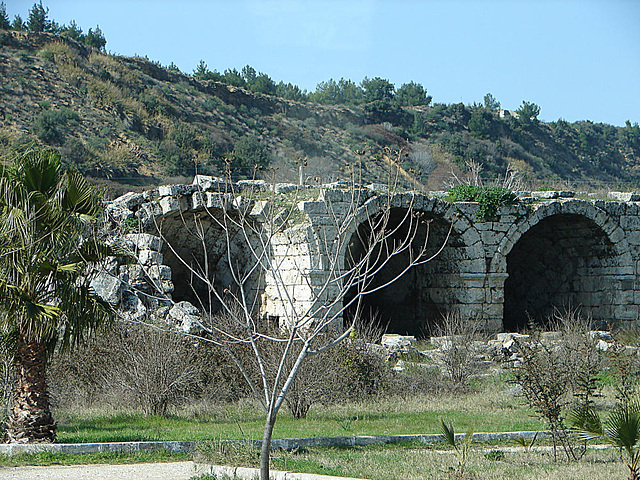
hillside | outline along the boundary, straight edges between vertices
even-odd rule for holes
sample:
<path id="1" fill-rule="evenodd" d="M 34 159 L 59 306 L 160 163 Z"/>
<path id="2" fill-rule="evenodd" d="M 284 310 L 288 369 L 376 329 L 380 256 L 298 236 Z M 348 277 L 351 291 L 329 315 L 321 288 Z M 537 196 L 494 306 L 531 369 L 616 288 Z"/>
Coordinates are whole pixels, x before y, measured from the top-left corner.
<path id="1" fill-rule="evenodd" d="M 66 161 L 115 192 L 158 183 L 199 172 L 222 175 L 227 168 L 236 177 L 267 176 L 275 169 L 279 181 L 297 180 L 299 160 L 306 159 L 305 175 L 312 181 L 347 178 L 351 169 L 358 166 L 364 181 L 374 182 L 384 177 L 386 168 L 374 154 L 384 147 L 403 149 L 406 154 L 401 165 L 406 183 L 430 189 L 441 188 L 453 171 L 459 173 L 471 159 L 482 165 L 484 178 L 492 179 L 505 174 L 508 166 L 519 171 L 526 180 L 538 186 L 561 184 L 577 188 L 608 186 L 635 188 L 640 187 L 640 127 L 636 124 L 619 127 L 589 122 L 540 122 L 501 116 L 481 105 L 467 106 L 461 104 L 405 107 L 382 100 L 361 105 L 323 105 L 256 93 L 216 81 L 203 81 L 143 58 L 108 55 L 70 39 L 50 34 L 0 30 L 0 155 L 8 155 L 34 141 L 60 149 Z M 355 152 L 366 147 L 368 154 L 360 158 Z"/>

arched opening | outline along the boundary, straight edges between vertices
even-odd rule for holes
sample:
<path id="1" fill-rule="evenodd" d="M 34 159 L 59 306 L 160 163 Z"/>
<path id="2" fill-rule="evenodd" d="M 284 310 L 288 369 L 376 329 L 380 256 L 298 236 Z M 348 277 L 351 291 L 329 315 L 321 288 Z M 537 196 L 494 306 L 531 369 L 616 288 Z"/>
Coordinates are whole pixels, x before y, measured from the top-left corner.
<path id="1" fill-rule="evenodd" d="M 507 256 L 507 277 L 504 287 L 504 330 L 514 331 L 524 328 L 530 322 L 544 325 L 556 309 L 581 308 L 592 314 L 594 320 L 606 320 L 607 313 L 611 311 L 615 287 L 615 277 L 611 273 L 611 267 L 616 265 L 617 259 L 612 242 L 598 225 L 585 216 L 574 214 L 557 214 L 544 219 L 523 234 Z"/>
<path id="2" fill-rule="evenodd" d="M 457 307 L 462 285 L 460 278 L 460 267 L 467 257 L 465 247 L 460 237 L 445 219 L 425 213 L 425 220 L 430 220 L 428 228 L 426 222 L 420 226 L 413 241 L 414 246 L 423 245 L 428 233 L 426 257 L 433 256 L 446 241 L 446 247 L 431 261 L 414 267 L 389 285 L 362 298 L 361 317 L 363 322 L 375 321 L 388 333 L 423 337 L 431 335 L 435 322 L 441 319 L 443 314 Z M 373 279 L 368 289 L 371 290 L 386 284 L 400 275 L 409 263 L 409 253 L 405 252 L 390 258 L 381 255 L 378 264 L 383 266 Z M 364 222 L 353 236 L 346 254 L 346 264 L 351 265 L 362 258 L 367 249 L 362 240 L 367 238 L 368 222 Z M 391 209 L 389 224 L 392 228 L 401 224 L 406 214 L 406 209 Z M 351 322 L 355 314 L 355 305 L 346 310 L 344 315 L 345 325 Z M 399 241 L 407 235 L 407 229 L 400 227 L 391 240 Z M 354 292 L 350 291 L 345 297 L 345 303 L 354 298 Z"/>
<path id="3" fill-rule="evenodd" d="M 250 250 L 248 242 L 252 237 L 251 229 L 247 228 L 244 232 L 230 221 L 225 222 L 224 215 L 230 215 L 212 209 L 205 213 L 185 215 L 173 218 L 164 218 L 159 228 L 163 240 L 163 263 L 171 268 L 174 289 L 172 297 L 175 302 L 188 301 L 205 313 L 215 314 L 220 308 L 220 303 L 212 291 L 214 288 L 219 294 L 238 293 L 240 280 L 245 278 L 256 261 Z M 249 297 L 247 304 L 251 305 L 252 299 L 257 293 L 259 279 L 256 273 L 248 277 L 243 285 L 244 291 Z M 225 233 L 224 224 L 230 233 Z M 208 278 L 206 282 L 199 277 Z"/>

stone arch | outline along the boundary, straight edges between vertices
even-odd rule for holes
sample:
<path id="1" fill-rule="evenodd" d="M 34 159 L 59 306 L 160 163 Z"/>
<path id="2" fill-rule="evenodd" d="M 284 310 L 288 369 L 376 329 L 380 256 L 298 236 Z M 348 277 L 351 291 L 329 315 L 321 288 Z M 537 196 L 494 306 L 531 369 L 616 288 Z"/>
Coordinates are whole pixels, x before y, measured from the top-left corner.
<path id="1" fill-rule="evenodd" d="M 484 300 L 484 289 L 476 284 L 485 276 L 486 266 L 482 244 L 478 233 L 464 216 L 458 215 L 455 207 L 450 203 L 437 199 L 431 199 L 418 194 L 402 194 L 394 197 L 391 202 L 391 221 L 397 223 L 406 212 L 408 204 L 421 213 L 429 220 L 427 256 L 430 256 L 440 250 L 451 230 L 450 235 L 442 251 L 430 262 L 412 268 L 392 284 L 364 298 L 363 316 L 375 316 L 388 333 L 423 336 L 431 334 L 435 323 L 447 312 L 458 309 L 477 314 L 481 311 Z M 399 256 L 390 260 L 373 280 L 372 286 L 383 285 L 402 271 L 409 259 Z M 357 259 L 363 248 L 358 236 L 358 229 L 366 228 L 368 217 L 364 215 L 358 218 L 358 225 L 353 227 L 349 249 L 345 249 L 343 256 L 345 263 L 352 257 Z M 370 199 L 365 212 L 376 212 L 384 199 Z M 425 226 L 418 234 L 418 243 L 424 239 L 427 231 Z M 345 313 L 345 321 L 350 321 L 354 312 L 348 309 Z M 345 302 L 354 297 L 352 293 L 346 295 Z M 411 201 L 407 201 L 407 195 L 414 195 Z"/>
<path id="2" fill-rule="evenodd" d="M 156 220 L 157 229 L 163 240 L 161 251 L 163 263 L 171 268 L 174 289 L 172 297 L 175 302 L 187 301 L 199 308 L 202 312 L 215 314 L 220 309 L 220 303 L 211 292 L 207 283 L 199 278 L 191 269 L 210 279 L 218 292 L 230 291 L 237 294 L 238 286 L 237 278 L 242 278 L 243 274 L 249 271 L 255 261 L 243 233 L 238 228 L 230 229 L 229 240 L 231 255 L 227 255 L 227 237 L 220 225 L 224 215 L 233 215 L 232 210 L 215 207 L 200 210 L 184 212 L 173 212 Z M 251 275 L 243 286 L 252 299 L 259 292 L 261 279 L 256 275 Z M 241 275 L 234 278 L 233 271 Z"/>
<path id="3" fill-rule="evenodd" d="M 498 252 L 491 266 L 491 272 L 505 273 L 503 321 L 505 330 L 516 330 L 525 326 L 530 319 L 543 324 L 556 309 L 581 308 L 595 320 L 608 323 L 625 317 L 624 287 L 633 271 L 633 265 L 623 231 L 617 222 L 591 203 L 577 200 L 570 200 L 541 205 L 523 222 L 510 229 L 499 246 Z"/>

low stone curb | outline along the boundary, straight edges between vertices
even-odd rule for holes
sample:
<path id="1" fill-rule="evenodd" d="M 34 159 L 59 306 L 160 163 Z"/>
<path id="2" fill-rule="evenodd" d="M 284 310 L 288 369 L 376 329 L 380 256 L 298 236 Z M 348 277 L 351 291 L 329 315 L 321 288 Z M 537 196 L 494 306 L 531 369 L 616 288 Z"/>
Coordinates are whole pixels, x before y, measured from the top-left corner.
<path id="1" fill-rule="evenodd" d="M 189 453 L 194 451 L 196 444 L 203 442 L 191 441 L 152 441 L 148 442 L 119 442 L 97 443 L 53 444 L 0 444 L 0 454 L 6 455 L 31 454 L 42 452 L 73 454 L 85 454 L 105 452 L 114 453 L 130 453 L 155 451 L 163 449 L 175 453 Z M 272 449 L 279 449 L 290 450 L 300 447 L 306 447 L 359 446 L 408 442 L 431 443 L 439 443 L 445 441 L 442 434 L 414 434 L 412 435 L 384 435 L 362 436 L 316 437 L 272 439 Z M 548 432 L 521 431 L 517 432 L 482 432 L 473 434 L 473 441 L 484 442 L 502 440 L 513 440 L 519 437 L 530 439 L 536 435 L 547 436 Z M 254 440 L 257 446 L 261 445 L 261 440 Z M 462 438 L 465 434 L 456 434 L 456 438 Z M 229 440 L 224 442 L 232 443 L 237 442 Z"/>
<path id="2" fill-rule="evenodd" d="M 211 470 L 207 473 L 215 474 L 217 476 L 227 476 L 231 479 L 246 480 L 254 480 L 259 478 L 259 469 L 255 468 L 220 466 L 210 466 Z M 297 473 L 285 471 L 278 471 L 270 470 L 270 480 L 367 480 L 350 477 L 339 477 L 315 474 L 301 473 Z"/>

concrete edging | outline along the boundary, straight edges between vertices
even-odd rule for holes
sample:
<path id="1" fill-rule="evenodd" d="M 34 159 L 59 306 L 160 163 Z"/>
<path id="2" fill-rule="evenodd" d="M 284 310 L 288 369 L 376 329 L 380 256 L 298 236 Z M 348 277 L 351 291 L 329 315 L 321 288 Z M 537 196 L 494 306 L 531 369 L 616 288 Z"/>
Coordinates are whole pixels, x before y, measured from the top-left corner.
<path id="1" fill-rule="evenodd" d="M 226 475 L 229 479 L 248 480 L 257 480 L 259 477 L 259 468 L 219 466 L 210 466 L 210 470 L 206 472 L 220 476 Z M 270 470 L 270 480 L 368 480 L 351 477 L 340 477 L 323 475 L 317 474 L 299 473 L 284 471 Z"/>
<path id="2" fill-rule="evenodd" d="M 0 444 L 0 454 L 6 455 L 31 454 L 42 452 L 73 454 L 85 454 L 105 452 L 116 453 L 129 453 L 155 451 L 163 449 L 175 453 L 186 453 L 193 452 L 200 441 L 150 441 L 146 442 L 118 442 L 96 443 L 52 444 Z M 409 434 L 407 435 L 386 435 L 288 438 L 272 440 L 272 448 L 290 450 L 300 447 L 307 447 L 320 446 L 324 447 L 341 446 L 363 446 L 377 444 L 383 444 L 409 442 L 430 443 L 440 443 L 444 441 L 443 434 Z M 519 437 L 530 439 L 536 435 L 547 436 L 548 432 L 521 431 L 517 432 L 481 432 L 473 434 L 473 440 L 483 442 L 501 440 L 513 440 Z M 243 442 L 242 440 L 225 440 L 224 443 L 232 443 Z M 262 440 L 256 440 L 252 442 L 259 446 Z M 465 434 L 456 434 L 456 438 L 462 438 Z"/>

